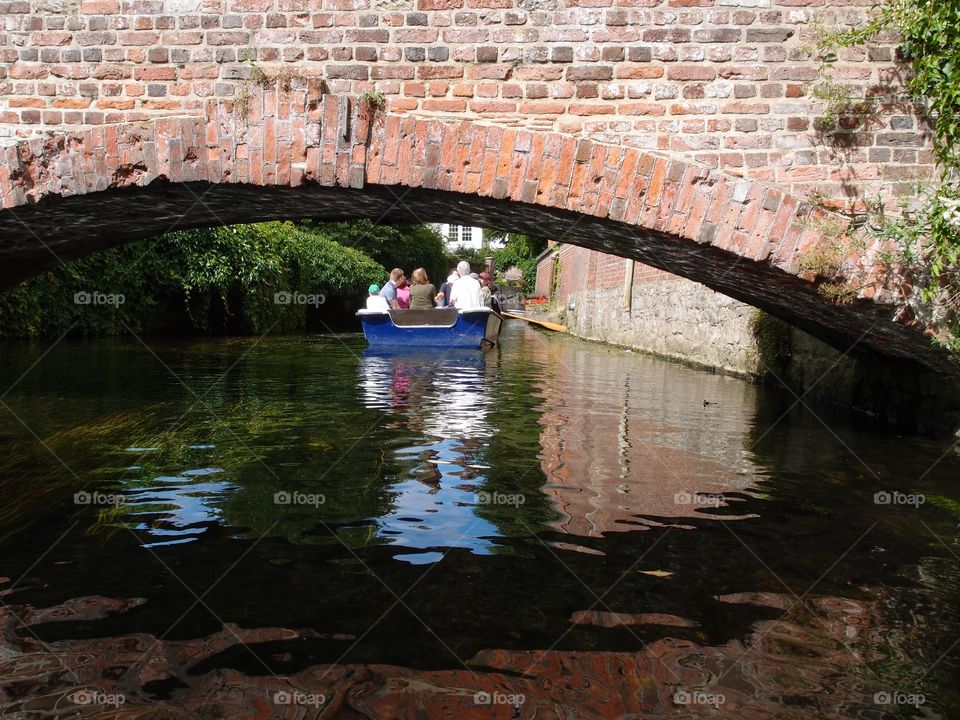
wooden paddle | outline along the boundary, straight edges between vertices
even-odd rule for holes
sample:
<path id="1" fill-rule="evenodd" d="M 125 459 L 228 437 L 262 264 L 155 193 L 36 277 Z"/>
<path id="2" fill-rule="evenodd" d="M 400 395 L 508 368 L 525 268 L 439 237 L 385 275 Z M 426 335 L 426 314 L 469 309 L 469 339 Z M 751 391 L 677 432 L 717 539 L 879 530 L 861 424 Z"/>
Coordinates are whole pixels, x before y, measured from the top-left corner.
<path id="1" fill-rule="evenodd" d="M 515 319 L 524 320 L 551 330 L 563 333 L 569 332 L 567 326 L 559 324 L 535 319 L 507 312 L 500 312 L 503 316 Z"/>

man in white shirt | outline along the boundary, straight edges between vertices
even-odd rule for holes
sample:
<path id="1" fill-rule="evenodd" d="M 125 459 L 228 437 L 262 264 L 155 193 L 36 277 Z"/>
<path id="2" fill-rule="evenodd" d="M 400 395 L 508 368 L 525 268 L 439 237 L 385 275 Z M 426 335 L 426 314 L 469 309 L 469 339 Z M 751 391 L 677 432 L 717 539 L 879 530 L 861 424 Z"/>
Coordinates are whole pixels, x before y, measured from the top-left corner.
<path id="1" fill-rule="evenodd" d="M 366 309 L 387 312 L 390 308 L 387 300 L 384 296 L 380 295 L 380 288 L 376 283 L 370 285 L 368 289 L 369 295 L 366 301 Z"/>
<path id="2" fill-rule="evenodd" d="M 459 309 L 475 309 L 483 306 L 481 299 L 481 286 L 478 280 L 470 277 L 471 268 L 467 261 L 459 261 L 457 271 L 460 276 L 452 285 L 450 299 L 451 304 Z"/>

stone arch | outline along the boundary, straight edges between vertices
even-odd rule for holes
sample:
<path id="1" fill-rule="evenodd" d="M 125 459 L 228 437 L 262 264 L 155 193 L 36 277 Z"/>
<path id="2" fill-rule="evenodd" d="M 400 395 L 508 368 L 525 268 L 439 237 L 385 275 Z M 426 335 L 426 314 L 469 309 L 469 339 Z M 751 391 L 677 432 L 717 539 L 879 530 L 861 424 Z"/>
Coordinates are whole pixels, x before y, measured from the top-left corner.
<path id="1" fill-rule="evenodd" d="M 317 81 L 267 88 L 240 102 L 209 102 L 204 116 L 180 116 L 74 130 L 9 146 L 0 153 L 0 287 L 5 287 L 71 259 L 127 241 L 157 235 L 168 230 L 290 217 L 340 219 L 363 216 L 385 221 L 455 221 L 536 233 L 637 260 L 695 281 L 767 311 L 846 351 L 850 347 L 942 368 L 945 361 L 916 328 L 895 319 L 895 308 L 880 294 L 867 293 L 843 307 L 826 301 L 818 291 L 816 278 L 802 271 L 799 257 L 828 241 L 809 221 L 813 209 L 776 188 L 724 174 L 690 162 L 629 147 L 610 145 L 557 133 L 453 118 L 386 114 L 365 100 L 325 94 Z"/>

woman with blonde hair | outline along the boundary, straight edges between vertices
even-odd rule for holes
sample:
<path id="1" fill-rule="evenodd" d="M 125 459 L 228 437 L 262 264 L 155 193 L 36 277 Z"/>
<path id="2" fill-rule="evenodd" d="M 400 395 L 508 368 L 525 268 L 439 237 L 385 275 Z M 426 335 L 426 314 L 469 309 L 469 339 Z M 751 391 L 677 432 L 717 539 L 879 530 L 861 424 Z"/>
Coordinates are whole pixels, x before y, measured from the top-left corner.
<path id="1" fill-rule="evenodd" d="M 434 299 L 436 292 L 434 285 L 430 283 L 425 269 L 421 267 L 415 270 L 412 274 L 412 284 L 410 287 L 410 309 L 432 309 L 434 306 Z"/>

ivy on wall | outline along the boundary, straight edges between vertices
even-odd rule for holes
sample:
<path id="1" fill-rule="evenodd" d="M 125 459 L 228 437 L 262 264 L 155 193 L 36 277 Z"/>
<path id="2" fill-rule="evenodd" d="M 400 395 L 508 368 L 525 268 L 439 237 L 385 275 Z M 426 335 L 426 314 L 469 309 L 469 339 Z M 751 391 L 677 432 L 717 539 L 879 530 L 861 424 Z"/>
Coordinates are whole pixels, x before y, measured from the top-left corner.
<path id="1" fill-rule="evenodd" d="M 867 212 L 858 220 L 859 230 L 887 242 L 878 259 L 903 290 L 905 304 L 931 334 L 933 342 L 960 355 L 960 179 L 960 3 L 953 0 L 890 0 L 876 7 L 870 20 L 859 27 L 829 34 L 826 44 L 836 47 L 865 47 L 878 38 L 892 35 L 900 40 L 899 61 L 907 66 L 906 86 L 914 102 L 923 109 L 933 129 L 935 157 L 939 171 L 926 186 L 918 186 L 918 196 L 892 214 L 881 200 L 868 204 Z M 837 102 L 828 100 L 825 116 L 828 120 L 837 114 Z M 823 53 L 830 61 L 834 56 L 828 46 Z"/>

